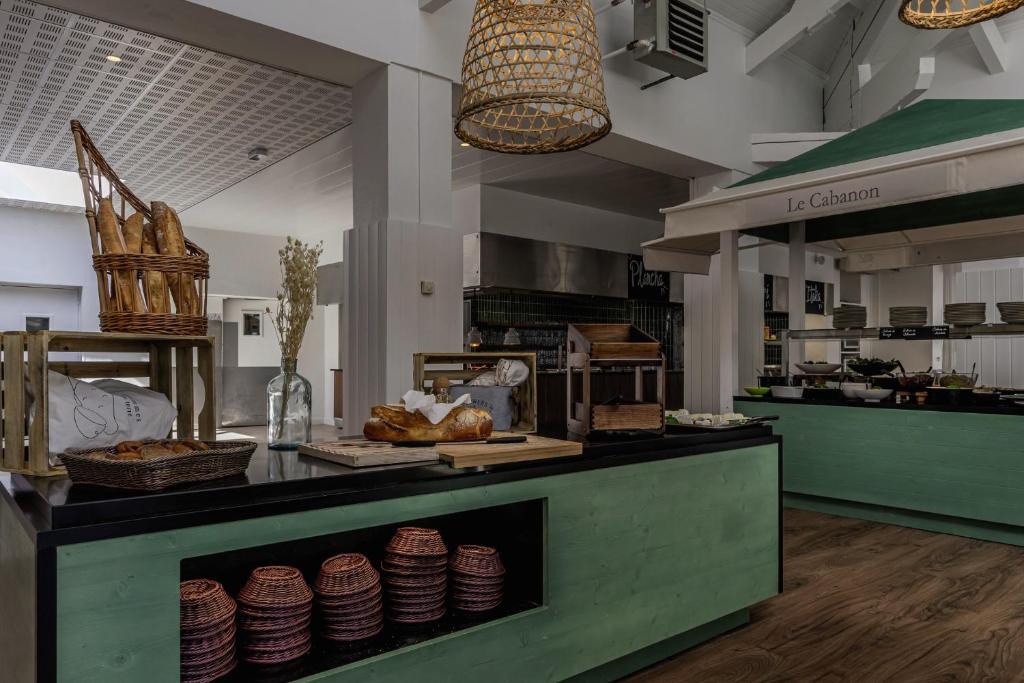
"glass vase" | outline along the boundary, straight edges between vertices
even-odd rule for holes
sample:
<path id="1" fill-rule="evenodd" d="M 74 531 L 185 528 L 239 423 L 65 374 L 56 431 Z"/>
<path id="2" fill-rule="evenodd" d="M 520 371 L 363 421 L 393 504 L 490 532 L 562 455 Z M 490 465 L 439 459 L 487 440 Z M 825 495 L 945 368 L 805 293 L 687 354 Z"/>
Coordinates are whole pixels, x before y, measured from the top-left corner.
<path id="1" fill-rule="evenodd" d="M 290 450 L 297 449 L 299 444 L 311 442 L 312 410 L 312 392 L 310 382 L 297 372 L 297 359 L 285 359 L 281 363 L 281 373 L 272 379 L 267 385 L 268 421 L 268 447 L 277 450 Z"/>

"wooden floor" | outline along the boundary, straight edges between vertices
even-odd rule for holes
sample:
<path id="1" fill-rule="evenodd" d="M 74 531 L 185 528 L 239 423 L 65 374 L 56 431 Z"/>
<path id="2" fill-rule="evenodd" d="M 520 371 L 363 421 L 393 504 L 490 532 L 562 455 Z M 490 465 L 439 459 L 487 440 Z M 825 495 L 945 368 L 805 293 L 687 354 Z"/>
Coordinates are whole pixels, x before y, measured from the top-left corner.
<path id="1" fill-rule="evenodd" d="M 854 681 L 859 682 L 1024 681 L 1024 549 L 839 517 L 789 510 L 785 514 L 785 594 L 754 608 L 750 625 L 626 679 L 629 683 Z"/>

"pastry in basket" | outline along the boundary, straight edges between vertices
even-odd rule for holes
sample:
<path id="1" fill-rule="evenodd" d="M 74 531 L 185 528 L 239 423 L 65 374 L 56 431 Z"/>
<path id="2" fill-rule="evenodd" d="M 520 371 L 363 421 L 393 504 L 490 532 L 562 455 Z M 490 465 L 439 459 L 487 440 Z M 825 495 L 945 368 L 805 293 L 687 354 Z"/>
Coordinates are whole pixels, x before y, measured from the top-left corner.
<path id="1" fill-rule="evenodd" d="M 113 453 L 102 451 L 97 451 L 89 455 L 94 457 L 120 461 L 132 461 L 149 460 L 174 455 L 192 453 L 209 450 L 209 446 L 201 441 L 191 439 L 181 440 L 167 440 L 155 441 L 125 441 L 116 445 Z"/>
<path id="2" fill-rule="evenodd" d="M 493 430 L 492 417 L 485 410 L 463 406 L 456 407 L 435 426 L 420 412 L 410 413 L 402 406 L 382 405 L 371 408 L 371 418 L 366 422 L 363 432 L 366 439 L 373 441 L 398 442 L 421 441 L 448 442 L 482 440 L 490 437 Z"/>

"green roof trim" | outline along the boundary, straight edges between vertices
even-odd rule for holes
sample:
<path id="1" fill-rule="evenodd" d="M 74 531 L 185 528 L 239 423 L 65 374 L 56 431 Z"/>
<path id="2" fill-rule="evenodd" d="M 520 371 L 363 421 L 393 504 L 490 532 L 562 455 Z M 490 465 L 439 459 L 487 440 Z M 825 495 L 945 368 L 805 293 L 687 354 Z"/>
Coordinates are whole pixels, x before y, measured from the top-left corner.
<path id="1" fill-rule="evenodd" d="M 925 100 L 848 134 L 738 183 L 734 187 L 806 173 L 925 148 L 1024 127 L 1024 100 Z"/>
<path id="2" fill-rule="evenodd" d="M 1024 215 L 1024 184 L 1007 187 L 852 213 L 830 215 L 806 221 L 806 238 L 808 242 L 817 242 L 976 221 Z M 744 230 L 744 233 L 782 243 L 788 242 L 789 228 L 787 223 Z"/>

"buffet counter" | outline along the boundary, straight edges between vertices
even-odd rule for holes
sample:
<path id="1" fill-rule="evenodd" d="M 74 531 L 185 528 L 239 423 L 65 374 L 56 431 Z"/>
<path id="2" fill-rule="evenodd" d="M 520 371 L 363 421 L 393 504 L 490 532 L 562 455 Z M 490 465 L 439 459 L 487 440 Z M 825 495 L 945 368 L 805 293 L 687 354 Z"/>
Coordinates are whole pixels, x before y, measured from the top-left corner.
<path id="1" fill-rule="evenodd" d="M 288 452 L 258 450 L 246 475 L 147 495 L 72 484 L 65 478 L 0 477 L 0 619 L 9 627 L 0 645 L 5 681 L 177 681 L 179 677 L 179 581 L 188 578 L 216 578 L 230 591 L 246 573 L 259 564 L 292 564 L 308 575 L 332 554 L 373 546 L 402 525 L 432 525 L 445 532 L 447 542 L 479 542 L 499 547 L 506 566 L 506 601 L 497 613 L 473 620 L 451 616 L 426 628 L 388 626 L 385 635 L 360 648 L 333 647 L 317 641 L 311 654 L 272 680 L 406 681 L 495 680 L 612 680 L 747 622 L 747 608 L 781 591 L 781 441 L 767 428 L 751 428 L 723 434 L 669 436 L 630 441 L 585 444 L 582 457 L 477 470 L 455 470 L 446 465 L 404 466 L 355 470 Z M 266 673 L 239 668 L 224 681 L 254 680 Z"/>
<path id="2" fill-rule="evenodd" d="M 790 506 L 1024 546 L 1024 462 L 1021 457 L 1024 440 L 1024 411 L 1015 406 L 965 406 L 834 403 L 736 397 L 735 410 L 749 416 L 777 415 L 776 431 L 785 438 L 786 462 L 783 485 L 785 503 Z"/>

